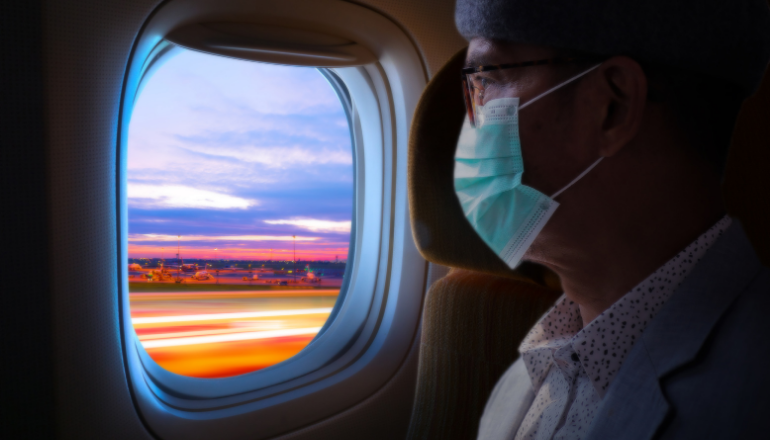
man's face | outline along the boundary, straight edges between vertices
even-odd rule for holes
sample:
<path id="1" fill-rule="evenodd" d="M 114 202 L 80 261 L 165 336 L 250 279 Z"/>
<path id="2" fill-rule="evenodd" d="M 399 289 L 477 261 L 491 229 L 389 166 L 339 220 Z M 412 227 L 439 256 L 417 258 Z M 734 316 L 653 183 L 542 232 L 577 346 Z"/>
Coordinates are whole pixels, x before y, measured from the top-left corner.
<path id="1" fill-rule="evenodd" d="M 580 96 L 572 87 L 579 87 L 579 84 L 572 84 L 558 90 L 522 109 L 519 114 L 520 133 L 524 166 L 523 183 L 536 189 L 547 195 L 551 195 L 567 184 L 585 168 L 585 164 L 594 162 L 598 157 L 586 152 L 585 144 L 590 141 L 590 134 L 580 127 L 579 103 L 575 102 Z M 580 72 L 572 67 L 545 65 L 541 66 L 523 67 L 494 71 L 476 77 L 477 81 L 484 86 L 482 96 L 477 96 L 482 104 L 498 98 L 509 97 L 519 97 L 521 105 Z M 523 62 L 557 57 L 557 53 L 549 48 L 477 38 L 471 41 L 466 60 L 467 67 Z"/>

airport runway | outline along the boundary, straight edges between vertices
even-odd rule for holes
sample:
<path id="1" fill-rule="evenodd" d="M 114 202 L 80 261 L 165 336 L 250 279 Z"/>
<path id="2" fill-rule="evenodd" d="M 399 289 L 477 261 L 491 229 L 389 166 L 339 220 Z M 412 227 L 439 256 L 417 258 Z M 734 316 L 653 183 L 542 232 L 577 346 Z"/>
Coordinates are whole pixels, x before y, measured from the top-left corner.
<path id="1" fill-rule="evenodd" d="M 305 274 L 299 274 L 295 277 L 290 274 L 276 275 L 272 273 L 260 273 L 250 274 L 245 271 L 224 271 L 218 274 L 210 270 L 208 279 L 194 279 L 194 272 L 184 272 L 168 271 L 161 281 L 155 273 L 153 281 L 142 277 L 152 273 L 155 269 L 138 271 L 129 271 L 129 281 L 133 283 L 147 282 L 152 283 L 174 283 L 176 278 L 181 278 L 184 284 L 191 285 L 223 284 L 260 286 L 261 285 L 276 285 L 283 281 L 288 284 L 306 288 L 323 287 L 331 289 L 340 287 L 343 281 L 342 276 L 332 276 L 324 277 L 320 280 L 308 281 L 301 281 Z M 243 277 L 250 277 L 257 274 L 258 279 L 243 280 Z"/>
<path id="2" fill-rule="evenodd" d="M 193 292 L 143 292 L 130 294 L 132 322 L 139 338 L 150 356 L 163 367 L 171 372 L 194 377 L 226 377 L 258 370 L 285 360 L 299 352 L 310 342 L 326 321 L 339 293 L 338 289 L 300 289 L 284 290 Z"/>

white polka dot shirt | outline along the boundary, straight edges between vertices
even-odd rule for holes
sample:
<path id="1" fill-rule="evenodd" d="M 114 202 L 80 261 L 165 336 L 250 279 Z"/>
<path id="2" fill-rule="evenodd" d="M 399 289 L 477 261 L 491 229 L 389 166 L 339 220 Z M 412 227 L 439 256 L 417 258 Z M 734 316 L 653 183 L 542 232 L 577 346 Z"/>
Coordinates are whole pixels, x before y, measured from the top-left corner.
<path id="1" fill-rule="evenodd" d="M 578 305 L 562 296 L 531 330 L 518 348 L 530 376 L 536 396 L 518 430 L 515 439 L 533 439 L 540 440 L 584 438 L 596 414 L 601 401 L 629 352 L 648 324 L 709 248 L 731 223 L 731 219 L 725 215 L 721 220 L 597 317 L 584 328 Z"/>

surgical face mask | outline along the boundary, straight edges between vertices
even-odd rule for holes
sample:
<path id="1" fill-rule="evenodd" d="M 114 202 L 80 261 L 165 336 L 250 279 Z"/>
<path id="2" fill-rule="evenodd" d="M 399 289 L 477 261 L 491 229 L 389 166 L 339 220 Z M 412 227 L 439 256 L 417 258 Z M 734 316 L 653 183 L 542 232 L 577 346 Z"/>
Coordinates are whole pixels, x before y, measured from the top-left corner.
<path id="1" fill-rule="evenodd" d="M 455 156 L 454 181 L 455 190 L 466 218 L 485 243 L 511 268 L 517 267 L 529 247 L 559 206 L 555 198 L 583 177 L 600 162 L 600 158 L 564 187 L 550 197 L 529 186 L 521 184 L 524 171 L 519 132 L 519 111 L 536 101 L 595 69 L 597 65 L 552 88 L 521 105 L 518 97 L 495 99 L 477 107 L 476 129 L 472 127 L 467 117 L 461 132 Z"/>

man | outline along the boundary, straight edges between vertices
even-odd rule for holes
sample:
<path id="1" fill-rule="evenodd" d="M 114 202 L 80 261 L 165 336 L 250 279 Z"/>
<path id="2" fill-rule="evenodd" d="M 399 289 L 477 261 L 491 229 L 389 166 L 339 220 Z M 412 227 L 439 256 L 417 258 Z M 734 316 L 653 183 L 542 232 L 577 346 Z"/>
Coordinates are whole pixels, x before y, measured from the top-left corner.
<path id="1" fill-rule="evenodd" d="M 468 116 L 456 153 L 455 188 L 467 219 L 485 242 L 513 268 L 524 258 L 547 266 L 560 276 L 565 294 L 535 326 L 519 347 L 521 356 L 500 379 L 487 404 L 479 429 L 479 439 L 770 438 L 765 419 L 770 412 L 770 376 L 765 371 L 770 360 L 770 272 L 760 264 L 738 221 L 727 216 L 719 187 L 733 126 L 742 101 L 757 89 L 770 57 L 770 11 L 764 0 L 650 0 L 633 2 L 598 0 L 457 0 L 457 28 L 470 43 L 463 78 Z"/>

